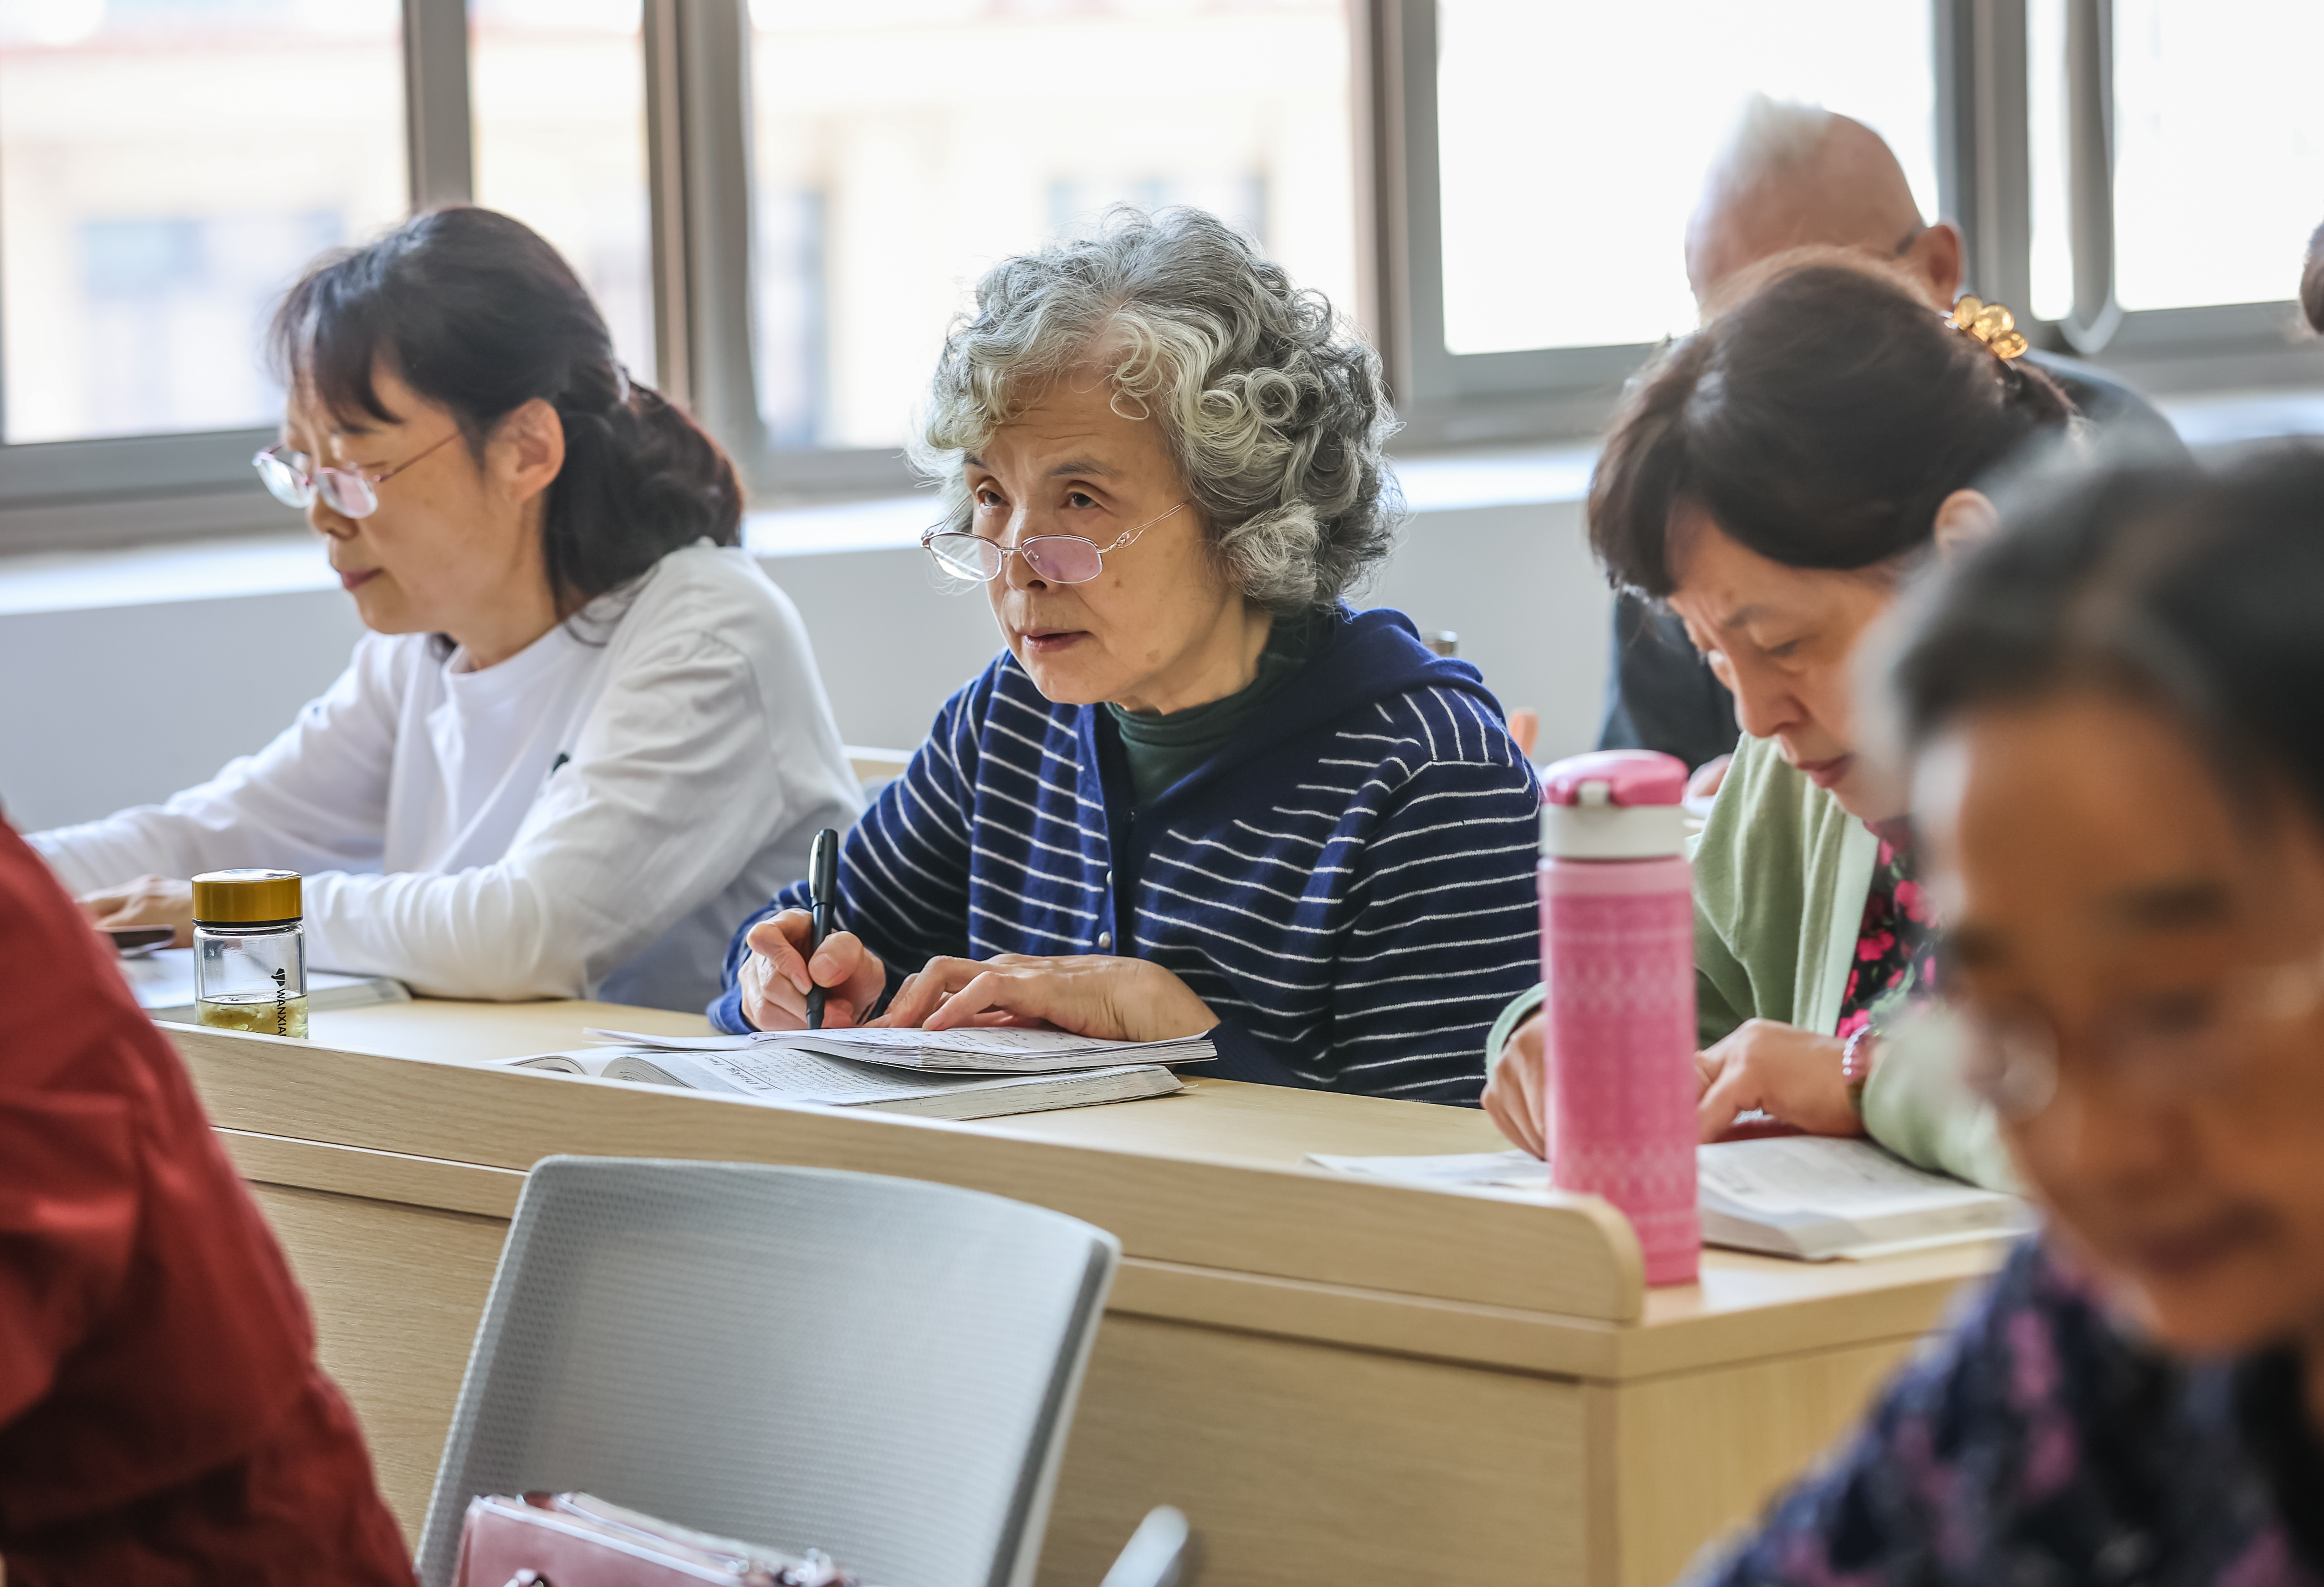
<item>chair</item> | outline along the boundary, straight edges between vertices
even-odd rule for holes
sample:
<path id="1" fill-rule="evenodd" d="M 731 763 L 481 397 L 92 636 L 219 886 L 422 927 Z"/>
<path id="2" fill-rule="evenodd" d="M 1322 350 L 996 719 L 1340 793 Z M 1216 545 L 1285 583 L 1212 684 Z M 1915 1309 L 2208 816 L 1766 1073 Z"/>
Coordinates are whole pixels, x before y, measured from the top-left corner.
<path id="1" fill-rule="evenodd" d="M 1196 1579 L 1196 1541 L 1185 1515 L 1175 1508 L 1165 1506 L 1150 1509 L 1105 1576 L 1100 1587 L 1192 1587 Z"/>
<path id="2" fill-rule="evenodd" d="M 419 1574 L 426 1587 L 449 1587 L 466 1504 L 475 1494 L 582 1490 L 668 1520 L 796 1553 L 819 1547 L 883 1587 L 1018 1587 L 1031 1582 L 1070 1415 L 1120 1250 L 1113 1236 L 1063 1214 L 951 1186 L 850 1172 L 749 1165 L 549 1157 L 528 1176 L 473 1351 L 421 1537 Z"/>
<path id="3" fill-rule="evenodd" d="M 847 755 L 863 797 L 867 803 L 876 798 L 886 784 L 905 774 L 914 752 L 910 751 L 844 744 L 842 752 Z"/>

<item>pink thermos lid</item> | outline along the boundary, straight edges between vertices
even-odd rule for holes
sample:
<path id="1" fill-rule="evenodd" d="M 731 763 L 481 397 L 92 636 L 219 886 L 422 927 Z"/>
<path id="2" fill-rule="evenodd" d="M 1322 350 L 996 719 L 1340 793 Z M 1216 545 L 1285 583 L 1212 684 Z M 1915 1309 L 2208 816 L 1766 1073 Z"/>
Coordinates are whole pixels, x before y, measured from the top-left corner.
<path id="1" fill-rule="evenodd" d="M 1678 758 L 1647 750 L 1612 750 L 1570 757 L 1545 769 L 1540 852 L 1546 857 L 1607 860 L 1657 858 L 1683 853 L 1685 834 L 1682 806 L 1688 770 Z"/>

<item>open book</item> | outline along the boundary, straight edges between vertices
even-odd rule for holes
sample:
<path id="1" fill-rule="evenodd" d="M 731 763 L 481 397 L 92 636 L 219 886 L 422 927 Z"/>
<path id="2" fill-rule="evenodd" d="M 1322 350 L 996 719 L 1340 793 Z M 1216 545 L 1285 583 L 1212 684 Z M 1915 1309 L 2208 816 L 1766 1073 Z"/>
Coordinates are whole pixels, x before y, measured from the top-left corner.
<path id="1" fill-rule="evenodd" d="M 999 1117 L 1168 1094 L 1183 1088 L 1168 1069 L 1154 1064 L 1114 1065 L 1054 1074 L 990 1075 L 915 1072 L 903 1066 L 872 1064 L 769 1044 L 752 1050 L 707 1050 L 610 1047 L 501 1060 L 498 1066 L 570 1073 L 782 1103 L 835 1105 L 957 1121 Z"/>
<path id="2" fill-rule="evenodd" d="M 1859 1259 L 1904 1250 L 2014 1235 L 2032 1227 L 2031 1210 L 2018 1198 L 1914 1167 L 1867 1140 L 1795 1135 L 1717 1143 L 1698 1148 L 1699 1198 L 1705 1244 L 1806 1259 Z M 1437 1187 L 1490 1187 L 1545 1191 L 1551 1186 L 1548 1165 L 1518 1149 L 1506 1152 L 1404 1158 L 1309 1155 L 1314 1166 Z"/>
<path id="3" fill-rule="evenodd" d="M 847 1029 L 760 1032 L 696 1038 L 669 1038 L 594 1029 L 586 1034 L 632 1047 L 672 1052 L 738 1054 L 806 1053 L 924 1072 L 981 1075 L 1039 1075 L 1128 1064 L 1168 1065 L 1212 1060 L 1216 1051 L 1207 1035 L 1139 1043 L 1085 1038 L 1060 1031 L 1008 1027 L 973 1027 L 938 1031 L 912 1029 Z"/>
<path id="4" fill-rule="evenodd" d="M 138 957 L 124 958 L 117 965 L 141 1006 L 152 1019 L 190 1023 L 197 1020 L 195 949 L 161 947 Z M 309 1010 L 322 1011 L 410 1001 L 409 990 L 397 980 L 310 970 L 306 980 Z"/>

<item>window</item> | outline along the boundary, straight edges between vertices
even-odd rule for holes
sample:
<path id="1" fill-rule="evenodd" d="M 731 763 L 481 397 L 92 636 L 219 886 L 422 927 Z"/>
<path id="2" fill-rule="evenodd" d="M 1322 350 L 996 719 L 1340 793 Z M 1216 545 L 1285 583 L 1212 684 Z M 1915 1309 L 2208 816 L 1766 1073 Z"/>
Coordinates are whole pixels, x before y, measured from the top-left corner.
<path id="1" fill-rule="evenodd" d="M 1438 6 L 1436 96 L 1444 349 L 1455 356 L 1529 350 L 1644 344 L 1691 328 L 1698 318 L 1683 266 L 1683 231 L 1711 161 L 1749 93 L 1820 105 L 1868 123 L 1895 148 L 1925 213 L 1937 210 L 1932 41 L 1926 0 L 1783 0 L 1742 6 L 1727 0 L 1628 0 L 1619 5 L 1549 5 L 1536 0 L 1442 0 Z M 1609 62 L 1640 62 L 1638 69 L 1609 69 Z"/>
<path id="2" fill-rule="evenodd" d="M 892 449 L 903 438 L 944 334 L 983 269 L 1005 256 L 1093 225 L 1111 203 L 1201 205 L 1241 228 L 1305 284 L 1353 311 L 1356 250 L 1348 21 L 1339 0 L 752 0 L 756 372 L 761 415 L 776 447 Z"/>
<path id="3" fill-rule="evenodd" d="M 2026 80 L 2024 134 L 2029 161 L 2027 300 L 2052 342 L 2116 365 L 2155 391 L 2315 382 L 2319 372 L 2291 339 L 2293 296 L 2308 235 L 2324 212 L 2324 110 L 2310 89 L 2306 66 L 2324 45 L 2324 10 L 2297 0 L 2027 0 L 2022 48 Z M 1997 148 L 2009 143 L 2006 119 L 1989 130 Z M 2005 259 L 2010 216 L 1994 217 Z"/>
<path id="4" fill-rule="evenodd" d="M 475 200 L 525 221 L 558 249 L 588 287 L 608 323 L 619 357 L 643 381 L 655 378 L 641 0 L 469 0 Z"/>
<path id="5" fill-rule="evenodd" d="M 1819 104 L 1870 124 L 1895 148 L 1924 211 L 1962 226 L 1971 288 L 2017 308 L 2036 344 L 2096 359 L 2159 394 L 2324 382 L 2324 358 L 2288 339 L 2302 245 L 2324 210 L 2324 102 L 2307 79 L 2324 46 L 2324 6 L 2312 0 L 0 0 L 0 549 L 235 531 L 281 521 L 246 466 L 280 410 L 258 336 L 281 290 L 319 250 L 370 236 L 421 204 L 477 200 L 528 220 L 567 256 L 603 307 L 622 360 L 685 402 L 731 447 L 761 499 L 900 491 L 899 451 L 943 336 L 991 263 L 1093 225 L 1111 204 L 1210 208 L 1379 337 L 1407 450 L 1591 434 L 1653 343 L 1693 323 L 1682 240 L 1709 161 L 1748 93 Z"/>
<path id="6" fill-rule="evenodd" d="M 2315 64 L 2324 58 L 2324 5 L 2295 0 L 2115 0 L 2113 23 L 2115 291 L 2126 312 L 2266 301 L 2288 297 L 2310 235 L 2324 214 L 2324 97 L 2317 92 Z"/>
<path id="7" fill-rule="evenodd" d="M 1378 125 L 1373 152 L 1384 340 L 1412 441 L 1450 443 L 1591 431 L 1650 343 L 1694 321 L 1683 274 L 1682 229 L 1713 149 L 1747 91 L 1820 104 L 1872 125 L 1898 153 L 1924 212 L 1963 227 L 1970 288 L 2017 308 L 2036 344 L 2099 360 L 2158 393 L 2318 382 L 2324 366 L 2291 339 L 2292 295 L 2305 238 L 2324 213 L 2324 108 L 2302 73 L 2324 46 L 2324 9 L 2303 0 L 1769 0 L 1749 7 L 1703 0 L 1548 5 L 1527 0 L 1373 0 L 1367 45 Z"/>
<path id="8" fill-rule="evenodd" d="M 401 217 L 406 207 L 399 9 L 387 0 L 18 0 L 0 10 L 0 439 L 16 444 L 272 425 L 281 396 L 262 364 L 258 336 L 280 292 L 318 250 L 364 236 Z"/>

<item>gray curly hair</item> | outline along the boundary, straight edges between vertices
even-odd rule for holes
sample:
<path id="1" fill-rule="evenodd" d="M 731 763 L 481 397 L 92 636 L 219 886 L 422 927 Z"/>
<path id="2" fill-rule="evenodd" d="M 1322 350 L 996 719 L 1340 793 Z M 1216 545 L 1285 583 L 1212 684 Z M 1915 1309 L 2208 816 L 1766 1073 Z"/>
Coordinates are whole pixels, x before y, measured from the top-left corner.
<path id="1" fill-rule="evenodd" d="M 971 513 L 963 459 L 1095 346 L 1118 357 L 1111 374 L 1118 411 L 1155 416 L 1193 497 L 1207 515 L 1214 550 L 1248 598 L 1286 615 L 1333 604 L 1387 557 L 1402 517 L 1402 503 L 1384 468 L 1384 444 L 1397 428 L 1375 353 L 1337 321 L 1321 294 L 1294 289 L 1286 272 L 1217 217 L 1186 208 L 1147 214 L 1117 206 L 1094 234 L 1001 262 L 978 282 L 975 309 L 947 337 L 909 457 L 942 487 L 948 528 L 965 529 Z"/>

